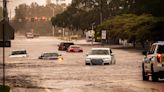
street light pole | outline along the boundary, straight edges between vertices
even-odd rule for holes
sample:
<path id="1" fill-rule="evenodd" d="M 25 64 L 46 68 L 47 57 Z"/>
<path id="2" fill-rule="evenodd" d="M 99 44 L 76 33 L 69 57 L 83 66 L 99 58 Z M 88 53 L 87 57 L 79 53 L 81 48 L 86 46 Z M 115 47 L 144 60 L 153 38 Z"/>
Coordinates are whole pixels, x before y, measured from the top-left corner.
<path id="1" fill-rule="evenodd" d="M 102 11 L 103 5 L 102 5 L 103 3 L 102 0 L 100 0 L 100 26 L 102 24 L 102 21 L 103 21 L 103 11 Z M 101 36 L 101 43 L 102 45 L 105 45 L 103 44 L 103 40 Z M 101 34 L 102 34 L 102 30 L 101 30 Z M 102 36 L 102 35 L 101 35 Z"/>
<path id="2" fill-rule="evenodd" d="M 91 30 L 92 38 L 92 44 L 93 46 L 93 42 L 94 38 L 93 40 L 94 36 L 94 33 L 93 35 L 94 29 L 94 27 L 95 23 L 92 23 L 92 32 Z"/>
<path id="3" fill-rule="evenodd" d="M 52 36 L 56 35 L 55 34 L 55 30 L 54 32 L 55 28 L 53 24 L 52 26 Z M 54 10 L 54 7 L 49 7 L 52 11 L 52 16 L 53 18 L 55 14 Z"/>
<path id="4" fill-rule="evenodd" d="M 103 20 L 102 7 L 103 7 L 102 4 L 102 0 L 100 0 L 100 23 L 101 25 Z"/>

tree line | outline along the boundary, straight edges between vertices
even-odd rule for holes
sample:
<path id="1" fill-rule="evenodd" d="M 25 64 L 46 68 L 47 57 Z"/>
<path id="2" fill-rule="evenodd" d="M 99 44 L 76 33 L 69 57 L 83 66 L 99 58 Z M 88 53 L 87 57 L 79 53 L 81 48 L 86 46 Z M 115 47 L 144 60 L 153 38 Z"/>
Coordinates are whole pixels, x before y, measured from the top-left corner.
<path id="1" fill-rule="evenodd" d="M 163 25 L 164 27 L 164 10 L 163 6 L 164 0 L 112 0 L 73 0 L 72 4 L 67 9 L 67 10 L 60 14 L 58 14 L 51 19 L 52 23 L 54 26 L 65 27 L 76 29 L 86 30 L 87 29 L 91 29 L 91 27 L 94 23 L 94 28 L 98 34 L 96 34 L 96 36 L 101 35 L 101 30 L 107 30 L 110 35 L 108 35 L 110 39 L 116 39 L 118 40 L 119 38 L 126 39 L 130 42 L 132 42 L 135 47 L 135 45 L 136 41 L 137 42 L 141 43 L 144 48 L 144 45 L 145 41 L 153 41 L 164 40 Z"/>
<path id="2" fill-rule="evenodd" d="M 24 34 L 26 32 L 32 30 L 34 30 L 34 32 L 39 33 L 41 34 L 39 35 L 51 35 L 52 28 L 51 21 L 50 21 L 52 16 L 56 16 L 58 14 L 63 12 L 65 6 L 63 5 L 58 5 L 51 3 L 44 6 L 45 5 L 39 5 L 35 2 L 34 2 L 29 5 L 25 4 L 25 3 L 18 5 L 15 9 L 15 15 L 11 22 L 12 26 L 14 27 L 16 31 L 20 31 L 19 32 Z"/>

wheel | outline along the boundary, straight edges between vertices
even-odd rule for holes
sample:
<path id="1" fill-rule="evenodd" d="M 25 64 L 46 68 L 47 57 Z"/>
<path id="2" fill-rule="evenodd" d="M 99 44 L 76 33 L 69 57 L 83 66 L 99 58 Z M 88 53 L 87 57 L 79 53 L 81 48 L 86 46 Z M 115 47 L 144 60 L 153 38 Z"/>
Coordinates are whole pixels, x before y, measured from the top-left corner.
<path id="1" fill-rule="evenodd" d="M 149 80 L 149 76 L 146 75 L 144 67 L 144 64 L 142 64 L 142 79 L 146 81 Z"/>
<path id="2" fill-rule="evenodd" d="M 104 65 L 109 65 L 109 63 L 105 63 Z"/>
<path id="3" fill-rule="evenodd" d="M 85 65 L 91 65 L 89 63 L 85 63 Z"/>
<path id="4" fill-rule="evenodd" d="M 157 80 L 158 82 L 158 77 L 156 73 L 154 72 L 153 65 L 151 65 L 151 71 L 152 77 L 152 81 L 156 82 Z"/>

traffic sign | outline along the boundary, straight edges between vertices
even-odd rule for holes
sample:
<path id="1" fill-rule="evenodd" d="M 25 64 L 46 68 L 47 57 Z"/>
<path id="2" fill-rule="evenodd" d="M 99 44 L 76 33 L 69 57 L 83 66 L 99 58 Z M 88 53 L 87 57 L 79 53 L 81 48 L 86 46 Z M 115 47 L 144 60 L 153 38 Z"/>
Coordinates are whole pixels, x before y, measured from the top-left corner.
<path id="1" fill-rule="evenodd" d="M 0 47 L 11 47 L 11 41 L 4 41 L 6 42 L 0 41 Z"/>
<path id="2" fill-rule="evenodd" d="M 9 22 L 6 21 L 3 19 L 2 21 L 0 21 L 0 40 L 2 41 L 3 40 L 3 30 L 4 30 L 5 34 L 4 36 L 5 36 L 5 39 L 4 39 L 5 41 L 12 40 L 14 39 L 14 32 L 15 31 L 14 28 L 9 23 Z M 4 25 L 4 29 L 3 29 L 3 25 Z M 5 30 L 4 29 L 5 29 Z"/>
<path id="3" fill-rule="evenodd" d="M 102 30 L 101 38 L 104 39 L 106 39 L 106 30 Z"/>

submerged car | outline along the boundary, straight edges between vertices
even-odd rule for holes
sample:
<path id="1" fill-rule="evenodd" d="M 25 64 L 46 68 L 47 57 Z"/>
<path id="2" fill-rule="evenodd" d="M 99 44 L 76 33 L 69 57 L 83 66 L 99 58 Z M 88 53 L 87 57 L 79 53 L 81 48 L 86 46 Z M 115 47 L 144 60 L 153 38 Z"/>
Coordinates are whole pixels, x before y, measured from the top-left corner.
<path id="1" fill-rule="evenodd" d="M 10 57 L 28 57 L 27 51 L 23 49 L 21 50 L 13 50 L 9 56 Z"/>
<path id="2" fill-rule="evenodd" d="M 63 60 L 63 59 L 62 55 L 54 52 L 52 53 L 44 53 L 40 55 L 42 56 L 39 56 L 39 59 L 48 60 Z"/>
<path id="3" fill-rule="evenodd" d="M 67 52 L 83 52 L 83 50 L 80 46 L 76 45 L 70 45 L 68 49 L 67 48 Z"/>
<path id="4" fill-rule="evenodd" d="M 74 45 L 74 43 L 72 42 L 61 42 L 58 46 L 58 50 L 65 51 L 68 49 L 70 45 Z"/>
<path id="5" fill-rule="evenodd" d="M 113 53 L 112 54 L 112 50 L 109 48 L 92 48 L 89 54 L 87 54 L 87 56 L 85 60 L 85 64 L 88 65 L 101 65 L 99 64 L 103 65 L 107 64 L 107 65 L 111 64 L 115 64 L 116 62 L 116 60 Z"/>

